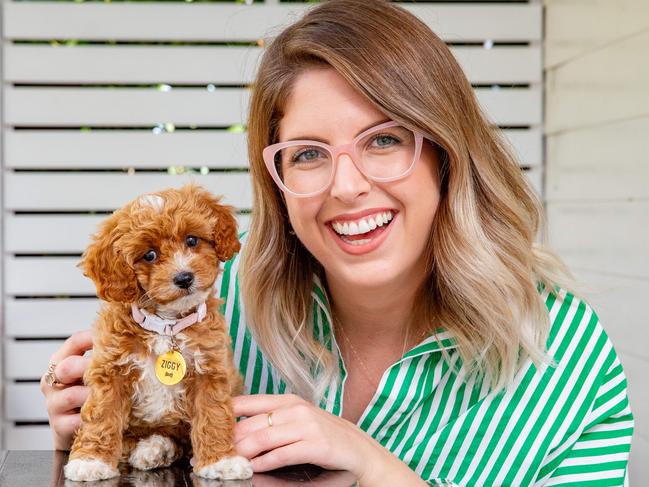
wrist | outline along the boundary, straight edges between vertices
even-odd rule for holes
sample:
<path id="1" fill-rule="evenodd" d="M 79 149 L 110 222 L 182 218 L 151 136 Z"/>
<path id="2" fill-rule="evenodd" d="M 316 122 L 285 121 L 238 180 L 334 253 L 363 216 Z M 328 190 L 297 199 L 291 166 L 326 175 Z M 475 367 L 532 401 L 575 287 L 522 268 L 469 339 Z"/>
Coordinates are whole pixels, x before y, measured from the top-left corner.
<path id="1" fill-rule="evenodd" d="M 367 434 L 368 441 L 366 450 L 362 456 L 362 468 L 356 474 L 358 487 L 382 487 L 386 485 L 393 487 L 411 487 L 420 486 L 425 487 L 427 484 L 406 464 L 379 443 Z"/>

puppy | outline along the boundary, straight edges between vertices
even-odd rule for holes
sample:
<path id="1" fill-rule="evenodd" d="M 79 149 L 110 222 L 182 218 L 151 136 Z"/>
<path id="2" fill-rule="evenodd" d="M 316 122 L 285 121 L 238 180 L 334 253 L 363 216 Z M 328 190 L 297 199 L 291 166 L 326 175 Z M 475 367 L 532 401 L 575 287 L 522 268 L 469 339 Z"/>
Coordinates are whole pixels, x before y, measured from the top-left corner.
<path id="1" fill-rule="evenodd" d="M 194 474 L 207 479 L 244 479 L 252 476 L 252 465 L 246 458 L 236 455 L 233 444 L 234 419 L 231 397 L 241 393 L 243 381 L 232 360 L 231 340 L 219 308 L 223 302 L 212 295 L 220 261 L 228 261 L 239 249 L 236 221 L 230 207 L 220 205 L 218 199 L 198 186 L 189 185 L 179 189 L 171 189 L 144 195 L 112 214 L 100 227 L 79 265 L 95 283 L 98 296 L 104 301 L 93 329 L 93 350 L 91 364 L 84 375 L 84 383 L 90 387 L 90 395 L 81 409 L 82 427 L 76 432 L 65 474 L 68 479 L 90 481 L 119 476 L 118 461 L 128 461 L 135 469 L 146 470 L 168 466 L 183 455 L 194 454 Z"/>

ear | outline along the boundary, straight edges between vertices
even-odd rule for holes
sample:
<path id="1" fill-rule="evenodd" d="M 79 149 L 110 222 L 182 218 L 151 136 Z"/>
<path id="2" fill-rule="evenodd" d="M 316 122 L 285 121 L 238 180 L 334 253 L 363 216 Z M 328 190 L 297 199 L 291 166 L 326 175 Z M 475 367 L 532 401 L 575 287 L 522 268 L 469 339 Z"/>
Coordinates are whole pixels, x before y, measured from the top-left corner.
<path id="1" fill-rule="evenodd" d="M 216 225 L 214 229 L 214 237 L 215 247 L 218 259 L 223 262 L 230 260 L 240 249 L 240 243 L 238 239 L 237 221 L 234 215 L 234 210 L 231 206 L 218 205 L 213 208 L 216 219 Z"/>
<path id="2" fill-rule="evenodd" d="M 224 262 L 230 260 L 240 249 L 240 244 L 238 239 L 237 222 L 234 216 L 234 208 L 230 206 L 220 204 L 220 197 L 214 195 L 198 185 L 187 185 L 182 189 L 189 194 L 193 194 L 197 201 L 198 206 L 203 208 L 207 207 L 211 216 L 210 220 L 213 227 L 213 232 L 212 236 L 217 257 L 220 261 Z"/>
<path id="3" fill-rule="evenodd" d="M 98 231 L 93 237 L 93 241 L 84 253 L 78 267 L 82 268 L 85 276 L 90 278 L 95 283 L 98 297 L 106 301 L 129 303 L 136 301 L 139 295 L 136 276 L 134 270 L 127 262 L 124 257 L 116 248 L 117 242 L 122 235 L 118 226 L 121 216 L 121 212 L 116 212 L 107 220 L 102 223 Z"/>

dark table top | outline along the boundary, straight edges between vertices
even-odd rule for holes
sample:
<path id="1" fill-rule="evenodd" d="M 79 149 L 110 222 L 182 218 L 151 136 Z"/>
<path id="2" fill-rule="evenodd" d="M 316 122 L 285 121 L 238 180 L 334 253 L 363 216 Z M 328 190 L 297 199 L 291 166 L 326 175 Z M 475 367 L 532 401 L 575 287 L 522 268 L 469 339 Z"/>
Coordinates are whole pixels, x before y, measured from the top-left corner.
<path id="1" fill-rule="evenodd" d="M 190 487 L 268 487 L 291 486 L 308 484 L 323 487 L 349 487 L 356 484 L 354 475 L 345 471 L 328 471 L 312 465 L 302 465 L 287 467 L 269 472 L 255 474 L 252 479 L 247 480 L 227 481 L 202 479 L 194 475 L 187 459 L 181 459 L 170 467 L 148 471 L 133 470 L 128 464 L 120 464 L 121 477 L 94 482 L 77 482 L 66 480 L 63 475 L 63 465 L 67 464 L 68 452 L 58 451 L 0 451 L 0 486 L 5 487 L 60 487 L 107 487 L 130 486 L 173 487 L 177 486 Z"/>

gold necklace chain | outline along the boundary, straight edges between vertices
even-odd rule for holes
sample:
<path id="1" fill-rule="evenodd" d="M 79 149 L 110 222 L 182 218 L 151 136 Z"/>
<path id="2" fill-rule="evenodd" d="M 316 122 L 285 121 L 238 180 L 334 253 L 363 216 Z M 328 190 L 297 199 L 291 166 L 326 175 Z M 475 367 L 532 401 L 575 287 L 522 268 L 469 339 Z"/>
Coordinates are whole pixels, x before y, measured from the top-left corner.
<path id="1" fill-rule="evenodd" d="M 367 379 L 370 383 L 374 383 L 370 376 L 371 375 L 360 356 L 351 342 L 344 330 L 337 317 L 334 314 L 334 327 L 340 329 L 344 339 L 349 345 L 353 353 L 356 357 L 359 363 L 363 369 Z M 407 327 L 406 332 L 404 339 L 404 342 L 400 358 L 404 356 L 409 330 Z M 424 333 L 422 332 L 420 335 Z"/>

